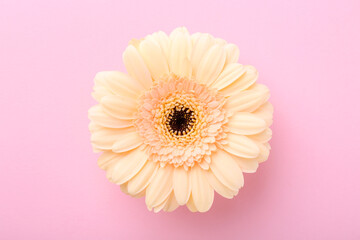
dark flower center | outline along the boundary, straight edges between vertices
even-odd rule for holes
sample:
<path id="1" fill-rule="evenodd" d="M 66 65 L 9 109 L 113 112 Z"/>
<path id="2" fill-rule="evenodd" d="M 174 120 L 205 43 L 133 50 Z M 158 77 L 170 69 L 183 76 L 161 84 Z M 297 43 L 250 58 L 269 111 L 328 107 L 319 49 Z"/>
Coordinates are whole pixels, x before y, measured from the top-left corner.
<path id="1" fill-rule="evenodd" d="M 179 106 L 175 106 L 171 111 L 167 117 L 167 127 L 170 132 L 177 136 L 181 136 L 187 134 L 192 128 L 195 122 L 195 120 L 194 111 L 186 107 Z"/>

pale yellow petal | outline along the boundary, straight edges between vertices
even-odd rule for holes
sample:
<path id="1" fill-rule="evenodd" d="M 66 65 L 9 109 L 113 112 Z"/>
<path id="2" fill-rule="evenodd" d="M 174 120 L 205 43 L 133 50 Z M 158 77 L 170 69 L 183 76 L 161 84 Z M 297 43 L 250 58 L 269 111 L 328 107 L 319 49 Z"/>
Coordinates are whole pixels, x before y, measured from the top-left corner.
<path id="1" fill-rule="evenodd" d="M 152 85 L 152 80 L 151 75 L 144 62 L 140 54 L 136 48 L 132 45 L 129 45 L 126 49 L 123 54 L 123 61 L 128 72 L 131 77 L 136 80 L 146 89 L 150 89 Z"/>
<path id="2" fill-rule="evenodd" d="M 100 102 L 103 97 L 108 95 L 112 95 L 111 91 L 104 86 L 97 86 L 95 83 L 95 86 L 93 88 L 92 96 L 96 101 Z"/>
<path id="3" fill-rule="evenodd" d="M 99 153 L 103 152 L 103 150 L 98 148 L 93 144 L 92 145 L 91 143 L 92 147 L 94 153 Z"/>
<path id="4" fill-rule="evenodd" d="M 127 185 L 127 183 L 122 183 L 124 184 L 120 184 L 120 188 L 123 193 L 128 194 Z"/>
<path id="5" fill-rule="evenodd" d="M 255 158 L 250 158 L 252 159 L 239 157 L 238 156 L 232 155 L 232 156 L 235 160 L 238 165 L 242 171 L 243 172 L 248 173 L 252 173 L 256 172 L 257 169 L 259 165 L 257 159 Z"/>
<path id="6" fill-rule="evenodd" d="M 146 189 L 143 189 L 143 190 L 135 195 L 131 195 L 129 191 L 128 192 L 128 194 L 136 198 L 140 198 L 144 197 L 146 193 Z M 130 182 L 127 182 L 127 189 L 128 191 L 129 189 L 129 184 L 128 183 Z"/>
<path id="7" fill-rule="evenodd" d="M 103 129 L 103 127 L 98 124 L 97 125 L 94 121 L 90 121 L 89 125 L 88 126 L 89 129 L 91 133 L 95 133 L 93 132 Z"/>
<path id="8" fill-rule="evenodd" d="M 197 32 L 192 34 L 191 34 L 190 38 L 191 38 L 192 45 L 194 46 L 198 40 L 198 39 L 204 35 L 204 33 Z"/>
<path id="9" fill-rule="evenodd" d="M 151 35 L 153 40 L 154 40 L 158 43 L 162 50 L 168 62 L 169 59 L 170 45 L 170 40 L 168 36 L 168 35 L 161 31 L 154 33 Z"/>
<path id="10" fill-rule="evenodd" d="M 220 45 L 224 47 L 226 46 L 227 42 L 227 41 L 221 38 L 215 38 L 215 42 Z"/>
<path id="11" fill-rule="evenodd" d="M 240 157 L 249 158 L 254 158 L 258 156 L 260 152 L 260 151 L 258 147 L 255 142 L 246 136 L 235 134 L 229 132 L 227 135 L 227 144 L 224 144 L 223 147 L 226 151 L 232 154 Z"/>
<path id="12" fill-rule="evenodd" d="M 160 46 L 152 41 L 150 40 L 145 40 L 140 43 L 139 48 L 140 53 L 146 64 L 148 68 L 151 73 L 153 79 L 158 81 L 163 77 L 169 75 L 169 69 L 166 57 L 163 52 Z"/>
<path id="13" fill-rule="evenodd" d="M 155 175 L 156 174 L 159 167 L 159 164 L 158 164 L 153 161 L 149 160 L 150 161 L 147 161 L 143 168 L 139 171 L 137 175 L 132 178 L 128 183 L 128 190 L 130 195 L 135 195 L 142 191 L 147 187 L 151 180 Z"/>
<path id="14" fill-rule="evenodd" d="M 117 129 L 107 128 L 105 128 L 101 127 L 96 130 L 92 132 L 91 139 L 91 143 L 95 145 L 97 148 L 105 150 L 111 150 L 115 142 L 120 139 L 125 135 L 129 133 L 129 132 L 133 132 L 137 130 L 133 127 Z"/>
<path id="15" fill-rule="evenodd" d="M 128 120 L 121 119 L 115 118 L 108 114 L 104 112 L 103 108 L 99 105 L 94 105 L 96 106 L 91 107 L 88 112 L 89 119 L 93 121 L 97 124 L 104 127 L 111 128 L 124 128 L 129 127 L 133 125 L 132 121 Z"/>
<path id="16" fill-rule="evenodd" d="M 174 193 L 172 192 L 162 203 L 157 206 L 154 207 L 154 212 L 157 213 L 161 211 L 162 210 L 168 212 L 174 211 L 179 205 L 176 200 Z"/>
<path id="17" fill-rule="evenodd" d="M 205 173 L 209 183 L 217 193 L 226 198 L 231 199 L 238 193 L 238 190 L 233 190 L 229 188 L 222 183 L 217 179 L 212 171 L 206 171 Z"/>
<path id="18" fill-rule="evenodd" d="M 106 169 L 113 163 L 114 159 L 116 159 L 117 154 L 116 154 L 111 151 L 106 151 L 102 153 L 98 159 L 98 161 L 97 162 L 99 167 L 104 170 L 108 170 Z"/>
<path id="19" fill-rule="evenodd" d="M 198 211 L 196 207 L 192 196 L 190 196 L 189 200 L 186 205 L 187 205 L 187 208 L 192 212 L 196 212 Z"/>
<path id="20" fill-rule="evenodd" d="M 144 165 L 149 157 L 141 148 L 137 148 L 133 150 L 125 153 L 118 154 L 112 164 L 108 167 L 107 176 L 110 181 L 118 184 L 122 184 L 128 181 L 138 173 Z"/>
<path id="21" fill-rule="evenodd" d="M 253 88 L 239 93 L 240 94 L 234 95 L 229 97 L 226 103 L 226 108 L 231 112 L 250 112 L 255 110 L 261 106 L 261 105 L 267 101 L 270 95 L 269 90 L 266 86 L 260 84 L 256 84 L 256 87 Z"/>
<path id="22" fill-rule="evenodd" d="M 121 138 L 120 138 L 113 144 L 112 149 L 113 152 L 118 153 L 125 152 L 133 149 L 141 145 L 143 142 L 142 138 L 139 135 L 135 129 L 133 130 L 135 131 L 126 132 L 128 133 L 123 134 Z"/>
<path id="23" fill-rule="evenodd" d="M 272 135 L 272 130 L 269 128 L 267 128 L 261 132 L 257 134 L 247 136 L 249 137 L 249 138 L 258 142 L 263 143 L 267 142 L 271 139 Z"/>
<path id="24" fill-rule="evenodd" d="M 133 98 L 137 98 L 141 93 L 144 89 L 137 81 L 133 79 L 128 75 L 124 73 L 117 71 L 102 71 L 104 72 L 99 72 L 95 77 L 95 85 L 102 86 L 106 88 L 110 93 L 111 91 L 111 95 L 120 95 L 127 96 Z"/>
<path id="25" fill-rule="evenodd" d="M 221 72 L 224 66 L 226 55 L 223 47 L 218 44 L 215 44 L 208 50 L 202 59 L 199 65 L 198 70 L 195 77 L 196 81 L 202 84 L 210 85 L 213 81 L 215 81 Z"/>
<path id="26" fill-rule="evenodd" d="M 89 125 L 88 126 L 90 133 L 93 134 L 98 131 L 104 128 L 102 127 L 94 122 L 95 121 L 90 121 Z M 93 139 L 94 141 L 92 134 L 91 136 L 91 140 L 92 138 L 91 142 L 92 148 L 94 153 L 98 153 L 103 151 L 107 149 L 105 148 L 106 149 L 98 147 L 94 142 L 93 144 Z M 107 145 L 106 147 L 108 147 Z"/>
<path id="27" fill-rule="evenodd" d="M 101 103 L 102 106 L 104 111 L 108 114 L 116 118 L 127 120 L 132 119 L 134 119 L 135 115 L 137 111 L 137 101 L 131 98 L 130 98 L 123 96 L 106 96 L 102 98 Z"/>
<path id="28" fill-rule="evenodd" d="M 143 38 L 139 39 L 134 38 L 130 40 L 128 44 L 131 45 L 133 45 L 137 50 L 139 46 L 141 42 L 141 41 L 145 40 Z"/>
<path id="29" fill-rule="evenodd" d="M 232 133 L 240 134 L 245 135 L 250 135 L 259 133 L 265 130 L 266 126 L 266 122 L 261 118 L 253 114 L 245 112 L 237 112 L 232 116 L 231 116 L 227 124 L 227 126 Z"/>
<path id="30" fill-rule="evenodd" d="M 264 162 L 269 158 L 270 150 L 271 148 L 269 143 L 258 143 L 258 146 L 260 150 L 260 155 L 253 159 L 260 163 Z"/>
<path id="31" fill-rule="evenodd" d="M 193 74 L 196 75 L 200 63 L 202 59 L 205 55 L 206 53 L 209 49 L 215 42 L 214 38 L 209 34 L 201 33 L 196 34 L 198 35 L 192 35 L 191 37 L 193 41 L 193 48 L 191 56 L 191 62 L 192 66 Z"/>
<path id="32" fill-rule="evenodd" d="M 172 180 L 173 176 L 173 166 L 167 165 L 167 166 L 159 168 L 156 175 L 154 176 L 146 190 L 146 205 L 151 208 L 158 205 L 164 201 L 169 195 L 171 192 L 173 188 L 173 184 Z"/>
<path id="33" fill-rule="evenodd" d="M 187 77 L 191 76 L 191 70 L 192 72 L 190 58 L 192 47 L 190 36 L 188 32 L 185 28 L 177 28 L 171 33 L 170 38 L 171 42 L 170 43 L 169 66 L 171 72 L 180 77 Z"/>
<path id="34" fill-rule="evenodd" d="M 213 202 L 214 196 L 214 191 L 213 189 L 208 182 L 203 170 L 197 165 L 195 165 L 190 171 L 191 193 L 192 196 L 196 207 L 199 212 L 205 212 L 209 210 Z"/>
<path id="35" fill-rule="evenodd" d="M 260 153 L 258 157 L 257 157 L 253 159 L 260 163 L 266 161 L 268 159 L 270 152 L 271 147 L 270 146 L 268 143 L 257 143 L 258 146 L 260 150 Z"/>
<path id="36" fill-rule="evenodd" d="M 241 92 L 248 88 L 255 83 L 258 77 L 258 73 L 255 67 L 248 65 L 244 65 L 245 73 L 235 81 L 234 81 L 229 85 L 222 89 L 221 90 L 220 92 L 226 96 L 238 95 Z"/>
<path id="37" fill-rule="evenodd" d="M 107 78 L 104 76 L 107 76 L 107 72 L 100 72 L 96 74 L 94 80 L 94 85 L 92 94 L 93 98 L 99 102 L 101 101 L 101 100 L 104 96 L 113 95 L 112 89 L 107 86 Z"/>
<path id="38" fill-rule="evenodd" d="M 157 213 L 161 211 L 167 204 L 169 197 L 171 196 L 169 195 L 170 196 L 166 198 L 163 202 L 156 206 L 154 206 L 154 212 Z"/>
<path id="39" fill-rule="evenodd" d="M 163 210 L 167 212 L 171 212 L 175 210 L 175 209 L 179 207 L 179 205 L 175 197 L 174 192 L 172 192 L 169 197 L 167 201 L 167 204 L 164 206 Z"/>
<path id="40" fill-rule="evenodd" d="M 239 48 L 234 44 L 226 44 L 224 48 L 225 48 L 226 54 L 226 61 L 225 65 L 238 62 L 239 56 Z"/>
<path id="41" fill-rule="evenodd" d="M 117 95 L 127 95 L 135 98 L 139 97 L 144 90 L 145 90 L 141 84 L 137 81 L 132 78 L 127 74 L 120 72 L 111 72 L 111 76 L 107 81 L 107 86 Z"/>
<path id="42" fill-rule="evenodd" d="M 238 79 L 245 73 L 245 69 L 244 66 L 238 63 L 231 63 L 233 64 L 226 65 L 226 66 L 217 79 L 211 84 L 210 83 L 210 87 L 220 90 L 226 87 Z"/>
<path id="43" fill-rule="evenodd" d="M 243 175 L 241 170 L 229 153 L 227 153 L 224 151 L 220 149 L 219 149 L 211 154 L 211 161 L 210 168 L 211 170 L 219 181 L 227 187 L 234 191 L 236 191 L 243 186 L 244 182 Z"/>
<path id="44" fill-rule="evenodd" d="M 252 113 L 261 118 L 264 119 L 267 125 L 267 127 L 271 126 L 273 121 L 273 113 L 274 109 L 271 103 L 269 102 L 267 102 L 265 103 L 259 107 L 256 111 L 252 112 Z"/>
<path id="45" fill-rule="evenodd" d="M 174 170 L 173 181 L 174 192 L 177 202 L 181 205 L 185 205 L 188 200 L 190 196 L 190 190 L 191 192 L 189 177 L 188 172 L 183 169 L 185 168 L 181 168 L 179 167 Z"/>

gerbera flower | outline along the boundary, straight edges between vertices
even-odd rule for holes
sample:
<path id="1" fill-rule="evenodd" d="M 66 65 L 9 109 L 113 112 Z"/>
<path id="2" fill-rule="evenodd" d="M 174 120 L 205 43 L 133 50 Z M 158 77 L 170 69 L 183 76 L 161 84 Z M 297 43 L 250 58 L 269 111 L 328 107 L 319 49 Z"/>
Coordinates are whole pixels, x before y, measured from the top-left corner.
<path id="1" fill-rule="evenodd" d="M 172 211 L 180 205 L 186 205 L 192 211 L 207 212 L 213 203 L 214 191 L 226 198 L 233 198 L 244 184 L 243 173 L 255 172 L 259 164 L 268 158 L 270 147 L 268 143 L 272 134 L 269 128 L 272 122 L 273 106 L 268 102 L 269 92 L 268 87 L 256 83 L 258 73 L 254 67 L 237 63 L 239 51 L 235 45 L 227 43 L 208 34 L 198 33 L 190 35 L 185 28 L 177 28 L 169 36 L 159 31 L 140 40 L 132 40 L 122 55 L 128 74 L 115 71 L 101 72 L 96 75 L 93 97 L 100 103 L 89 110 L 91 140 L 94 151 L 103 152 L 98 161 L 99 166 L 107 172 L 107 178 L 120 186 L 122 191 L 134 197 L 144 196 L 148 209 L 156 211 Z"/>

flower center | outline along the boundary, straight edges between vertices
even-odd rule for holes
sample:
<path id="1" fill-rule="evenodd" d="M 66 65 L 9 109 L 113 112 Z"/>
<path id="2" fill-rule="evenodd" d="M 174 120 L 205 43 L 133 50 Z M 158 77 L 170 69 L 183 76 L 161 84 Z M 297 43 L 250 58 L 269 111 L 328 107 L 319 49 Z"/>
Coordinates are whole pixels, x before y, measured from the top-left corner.
<path id="1" fill-rule="evenodd" d="M 140 107 L 138 113 L 135 123 L 139 134 L 143 138 L 145 146 L 151 160 L 156 162 L 160 162 L 161 166 L 168 164 L 178 167 L 183 166 L 186 170 L 198 163 L 205 168 L 210 162 L 210 154 L 217 149 L 216 143 L 221 141 L 226 138 L 226 133 L 223 126 L 227 123 L 227 116 L 223 106 L 225 100 L 223 96 L 201 84 L 197 83 L 193 80 L 178 77 L 174 75 L 172 75 L 156 84 L 142 96 L 139 103 Z"/>
<path id="2" fill-rule="evenodd" d="M 186 134 L 191 130 L 194 125 L 196 119 L 195 116 L 194 111 L 182 105 L 178 106 L 176 106 L 169 111 L 171 112 L 167 115 L 166 119 L 166 126 L 168 130 L 172 133 L 172 135 L 178 136 L 182 136 Z"/>

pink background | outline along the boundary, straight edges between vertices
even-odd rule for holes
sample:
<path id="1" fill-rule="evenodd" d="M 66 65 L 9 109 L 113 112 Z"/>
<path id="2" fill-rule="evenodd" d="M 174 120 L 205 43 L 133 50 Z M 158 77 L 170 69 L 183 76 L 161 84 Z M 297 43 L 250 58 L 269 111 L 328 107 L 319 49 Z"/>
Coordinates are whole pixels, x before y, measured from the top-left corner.
<path id="1" fill-rule="evenodd" d="M 359 111 L 360 89 L 360 4 L 359 0 L 245 1 L 197 1 L 193 0 L 179 1 L 154 0 L 150 1 L 23 1 L 1 0 L 0 5 L 0 148 L 0 239 L 254 239 L 360 239 L 360 150 L 360 115 Z M 97 155 L 92 152 L 89 137 L 87 111 L 95 102 L 90 95 L 95 73 L 104 70 L 124 70 L 121 55 L 131 37 L 139 38 L 160 29 L 168 33 L 177 26 L 187 26 L 190 32 L 208 32 L 240 46 L 240 62 L 256 66 L 260 72 L 260 82 L 270 87 L 272 95 L 271 100 L 275 107 L 272 148 L 269 160 L 260 166 L 257 173 L 245 175 L 245 186 L 233 201 L 216 196 L 212 209 L 206 214 L 193 214 L 183 207 L 172 213 L 153 214 L 146 209 L 144 199 L 134 199 L 122 193 L 118 187 L 108 182 L 103 171 L 96 164 Z"/>

